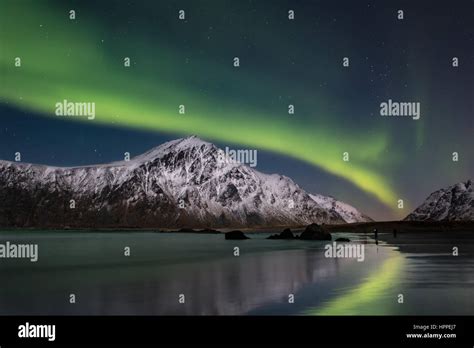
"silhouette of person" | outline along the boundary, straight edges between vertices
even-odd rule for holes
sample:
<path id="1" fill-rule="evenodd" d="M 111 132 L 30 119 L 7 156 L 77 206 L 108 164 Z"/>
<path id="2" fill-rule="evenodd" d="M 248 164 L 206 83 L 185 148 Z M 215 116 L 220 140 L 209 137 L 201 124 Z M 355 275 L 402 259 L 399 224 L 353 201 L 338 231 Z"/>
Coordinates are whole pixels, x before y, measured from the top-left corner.
<path id="1" fill-rule="evenodd" d="M 395 228 L 393 231 L 393 237 L 396 238 L 397 238 L 397 231 Z"/>
<path id="2" fill-rule="evenodd" d="M 377 246 L 378 244 L 378 231 L 376 227 L 374 230 L 374 236 L 376 244 Z"/>

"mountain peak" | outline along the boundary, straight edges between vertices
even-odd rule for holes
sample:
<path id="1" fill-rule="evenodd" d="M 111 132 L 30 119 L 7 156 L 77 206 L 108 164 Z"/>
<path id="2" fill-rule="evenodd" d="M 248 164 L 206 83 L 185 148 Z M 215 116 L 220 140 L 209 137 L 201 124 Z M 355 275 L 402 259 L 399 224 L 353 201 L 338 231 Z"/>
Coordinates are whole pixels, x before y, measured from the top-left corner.
<path id="1" fill-rule="evenodd" d="M 58 226 L 62 224 L 79 227 L 181 227 L 185 226 L 200 227 L 235 227 L 301 225 L 312 223 L 341 223 L 346 221 L 338 212 L 353 212 L 346 206 L 330 204 L 322 195 L 317 202 L 289 178 L 276 174 L 270 175 L 262 173 L 244 164 L 219 160 L 221 154 L 216 146 L 195 136 L 190 136 L 165 143 L 129 160 L 105 164 L 66 168 L 32 165 L 21 165 L 12 162 L 9 166 L 0 165 L 0 213 L 0 226 Z M 72 198 L 76 201 L 76 209 L 64 209 Z M 360 215 L 351 214 L 351 221 Z"/>
<path id="2" fill-rule="evenodd" d="M 430 194 L 426 200 L 410 214 L 404 220 L 427 220 L 438 221 L 445 220 L 449 221 L 468 220 L 474 220 L 474 193 L 471 178 L 465 182 L 461 182 L 446 188 L 440 189 Z"/>
<path id="3" fill-rule="evenodd" d="M 213 144 L 205 141 L 195 135 L 192 135 L 187 137 L 181 138 L 164 144 L 162 145 L 171 144 L 178 145 L 182 148 L 200 146 L 204 145 L 209 146 L 214 146 Z"/>
<path id="4" fill-rule="evenodd" d="M 172 152 L 177 153 L 183 151 L 187 151 L 198 148 L 199 149 L 203 148 L 212 149 L 217 149 L 213 144 L 205 141 L 194 135 L 192 135 L 187 137 L 181 138 L 164 143 L 149 150 L 144 153 L 133 158 L 132 161 L 147 161 L 162 157 Z"/>

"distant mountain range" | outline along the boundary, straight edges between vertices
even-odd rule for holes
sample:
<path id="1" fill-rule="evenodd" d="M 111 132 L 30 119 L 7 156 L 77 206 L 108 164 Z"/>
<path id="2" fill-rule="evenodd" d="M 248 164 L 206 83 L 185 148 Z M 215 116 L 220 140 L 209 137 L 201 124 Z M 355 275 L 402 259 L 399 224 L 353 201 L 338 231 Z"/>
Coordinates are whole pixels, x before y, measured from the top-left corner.
<path id="1" fill-rule="evenodd" d="M 315 201 L 321 206 L 329 211 L 332 211 L 337 213 L 342 217 L 344 221 L 348 223 L 363 222 L 367 222 L 374 221 L 369 217 L 362 213 L 352 206 L 346 203 L 339 201 L 334 198 L 330 196 L 325 196 L 318 194 L 310 194 L 310 197 Z"/>
<path id="2" fill-rule="evenodd" d="M 214 145 L 193 136 L 168 142 L 130 160 L 100 165 L 77 167 L 56 167 L 5 161 L 0 161 L 0 226 L 14 227 L 129 228 L 234 227 L 247 227 L 295 225 L 303 225 L 311 223 L 338 223 L 372 221 L 368 217 L 349 205 L 326 196 L 309 194 L 287 177 L 275 174 L 269 175 L 261 173 L 241 163 L 221 160 L 227 155 Z"/>
<path id="3" fill-rule="evenodd" d="M 449 187 L 438 190 L 430 194 L 428 198 L 417 208 L 404 219 L 410 221 L 474 221 L 474 196 L 472 179 L 467 181 L 468 182 L 459 183 Z"/>

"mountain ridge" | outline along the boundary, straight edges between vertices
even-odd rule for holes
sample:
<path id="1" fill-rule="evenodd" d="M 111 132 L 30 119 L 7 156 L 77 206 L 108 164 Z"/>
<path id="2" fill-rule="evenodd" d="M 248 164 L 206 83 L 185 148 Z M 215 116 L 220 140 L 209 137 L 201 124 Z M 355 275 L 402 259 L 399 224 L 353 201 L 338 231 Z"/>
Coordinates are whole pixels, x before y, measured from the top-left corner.
<path id="1" fill-rule="evenodd" d="M 420 205 L 403 220 L 408 221 L 470 221 L 474 220 L 474 200 L 473 181 L 470 179 L 465 182 L 461 182 L 447 187 L 439 189 L 433 192 L 426 198 L 424 202 Z"/>
<path id="2" fill-rule="evenodd" d="M 18 162 L 0 161 L 0 196 L 4 198 L 0 203 L 0 226 L 35 227 L 157 227 L 169 228 L 180 227 L 235 227 L 297 225 L 315 223 L 342 223 L 346 221 L 336 208 L 328 209 L 330 203 L 322 204 L 325 196 L 319 195 L 319 202 L 286 176 L 275 174 L 265 174 L 240 163 L 220 160 L 224 152 L 211 143 L 201 140 L 196 135 L 164 143 L 128 160 L 94 165 L 67 167 L 58 167 Z"/>

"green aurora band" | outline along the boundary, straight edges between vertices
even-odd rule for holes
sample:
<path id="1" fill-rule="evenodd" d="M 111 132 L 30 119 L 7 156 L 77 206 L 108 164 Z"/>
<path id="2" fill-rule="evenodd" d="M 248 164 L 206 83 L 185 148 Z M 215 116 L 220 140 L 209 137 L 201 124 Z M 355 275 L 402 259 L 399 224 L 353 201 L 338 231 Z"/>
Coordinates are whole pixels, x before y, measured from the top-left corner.
<path id="1" fill-rule="evenodd" d="M 387 306 L 387 300 L 379 305 L 374 305 L 374 303 L 387 294 L 389 290 L 395 287 L 403 268 L 404 260 L 402 256 L 397 254 L 388 258 L 377 270 L 367 277 L 367 279 L 358 286 L 343 295 L 331 300 L 319 308 L 311 309 L 304 313 L 310 315 L 367 315 L 386 314 L 389 310 L 383 306 Z"/>
<path id="2" fill-rule="evenodd" d="M 291 121 L 291 117 L 276 117 L 266 109 L 250 103 L 223 100 L 210 96 L 204 96 L 180 78 L 180 67 L 174 63 L 182 58 L 167 45 L 153 44 L 153 53 L 146 54 L 151 45 L 146 42 L 123 40 L 120 45 L 115 44 L 113 49 L 100 42 L 104 29 L 94 21 L 86 22 L 87 13 L 78 13 L 80 20 L 69 21 L 67 8 L 52 10 L 37 3 L 24 1 L 20 3 L 6 2 L 0 14 L 0 102 L 55 118 L 55 104 L 65 99 L 69 101 L 95 101 L 97 117 L 92 121 L 83 118 L 83 122 L 95 122 L 106 125 L 158 131 L 178 135 L 194 134 L 212 140 L 241 145 L 271 151 L 304 161 L 347 180 L 388 206 L 395 210 L 397 197 L 388 178 L 380 164 L 387 160 L 384 155 L 390 140 L 384 132 L 364 133 L 344 130 L 328 121 L 329 114 L 316 119 L 311 119 L 309 114 L 306 124 Z M 236 73 L 229 58 L 229 67 L 216 66 L 213 72 L 230 83 L 249 90 L 263 88 L 268 82 L 248 75 L 244 78 L 246 71 Z M 139 62 L 128 69 L 122 66 L 124 56 L 132 56 L 132 62 Z M 180 116 L 177 109 L 180 104 L 186 105 L 186 114 Z M 350 162 L 344 162 L 341 157 L 346 150 L 350 152 Z M 327 98 L 315 92 L 315 98 L 323 103 Z M 21 57 L 21 67 L 14 67 L 15 57 Z M 159 54 L 160 62 L 154 63 L 153 54 Z M 22 18 L 22 24 L 15 23 Z M 286 114 L 286 104 L 283 109 Z"/>

